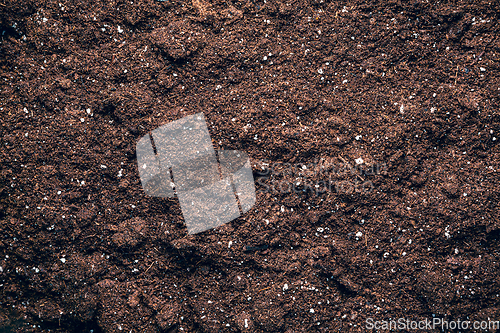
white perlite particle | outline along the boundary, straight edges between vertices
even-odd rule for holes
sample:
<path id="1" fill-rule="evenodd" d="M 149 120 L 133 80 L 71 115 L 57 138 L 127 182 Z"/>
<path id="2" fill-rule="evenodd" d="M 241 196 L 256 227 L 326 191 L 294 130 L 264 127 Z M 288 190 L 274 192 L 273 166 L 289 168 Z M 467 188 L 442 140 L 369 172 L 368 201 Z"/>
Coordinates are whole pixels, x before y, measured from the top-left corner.
<path id="1" fill-rule="evenodd" d="M 289 289 L 288 284 L 285 283 L 283 287 L 283 291 L 285 291 Z"/>
<path id="2" fill-rule="evenodd" d="M 65 264 L 66 260 L 65 258 L 61 258 L 60 260 L 63 264 L 64 262 Z"/>
<path id="3" fill-rule="evenodd" d="M 356 234 L 356 238 L 357 237 L 359 238 L 363 236 L 363 233 L 360 231 L 359 230 Z"/>
<path id="4" fill-rule="evenodd" d="M 361 157 L 355 160 L 356 164 L 359 164 L 357 165 L 362 164 L 364 163 L 364 161 Z"/>

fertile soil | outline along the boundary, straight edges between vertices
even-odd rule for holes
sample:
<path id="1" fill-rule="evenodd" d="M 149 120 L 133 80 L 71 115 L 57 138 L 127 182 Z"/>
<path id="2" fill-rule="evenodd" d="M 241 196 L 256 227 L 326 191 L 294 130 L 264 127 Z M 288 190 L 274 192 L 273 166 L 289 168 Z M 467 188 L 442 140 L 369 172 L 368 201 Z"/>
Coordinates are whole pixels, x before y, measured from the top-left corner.
<path id="1" fill-rule="evenodd" d="M 245 1 L 191 0 L 75 1 L 3 0 L 0 4 L 0 160 L 0 332 L 366 332 L 367 320 L 411 319 L 500 320 L 500 219 L 498 215 L 500 155 L 500 70 L 500 5 L 494 1 L 473 1 L 432 4 L 426 1 L 385 1 L 261 0 Z M 241 150 L 249 154 L 256 179 L 257 202 L 249 212 L 221 227 L 188 237 L 178 199 L 147 197 L 141 186 L 135 156 L 135 142 L 163 124 L 203 111 L 215 149 Z"/>

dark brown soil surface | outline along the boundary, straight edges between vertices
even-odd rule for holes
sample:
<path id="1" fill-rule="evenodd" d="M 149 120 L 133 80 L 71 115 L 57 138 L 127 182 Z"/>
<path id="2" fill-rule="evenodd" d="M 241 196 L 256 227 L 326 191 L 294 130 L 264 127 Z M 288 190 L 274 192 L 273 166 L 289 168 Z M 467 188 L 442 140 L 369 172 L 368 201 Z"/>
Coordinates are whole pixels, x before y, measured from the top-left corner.
<path id="1" fill-rule="evenodd" d="M 195 0 L 71 1 L 3 0 L 0 4 L 0 332 L 308 332 L 366 331 L 366 319 L 387 320 L 391 318 L 469 320 L 500 320 L 500 220 L 498 215 L 500 155 L 500 69 L 500 5 L 494 1 L 435 3 L 424 1 L 381 1 L 263 0 L 243 1 Z M 247 151 L 257 176 L 257 205 L 241 217 L 217 229 L 188 236 L 177 199 L 148 198 L 142 190 L 135 160 L 135 142 L 160 125 L 197 112 L 204 112 L 215 148 Z M 313 161 L 359 167 L 345 172 L 329 172 L 338 186 L 318 194 L 303 184 L 324 179 L 325 175 L 303 171 L 314 170 Z M 300 182 L 292 192 L 272 190 L 277 181 Z M 299 173 L 277 173 L 284 163 L 309 167 Z M 264 160 L 274 173 L 264 176 Z M 372 166 L 382 166 L 377 172 L 366 172 Z M 362 183 L 370 184 L 368 190 L 358 190 Z"/>

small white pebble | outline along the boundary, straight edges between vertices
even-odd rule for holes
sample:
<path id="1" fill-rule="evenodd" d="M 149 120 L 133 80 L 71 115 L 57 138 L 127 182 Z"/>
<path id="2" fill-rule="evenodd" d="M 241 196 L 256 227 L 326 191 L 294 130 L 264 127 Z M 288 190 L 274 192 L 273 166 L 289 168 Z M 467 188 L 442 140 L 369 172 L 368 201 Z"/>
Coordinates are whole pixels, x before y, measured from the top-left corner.
<path id="1" fill-rule="evenodd" d="M 285 283 L 283 287 L 283 291 L 285 291 L 289 289 L 288 284 Z"/>
<path id="2" fill-rule="evenodd" d="M 65 264 L 66 260 L 65 258 L 61 258 L 60 260 L 63 264 L 64 262 Z"/>
<path id="3" fill-rule="evenodd" d="M 356 164 L 363 164 L 364 162 L 364 161 L 361 157 L 355 160 Z"/>
<path id="4" fill-rule="evenodd" d="M 315 313 L 314 309 L 312 308 L 308 311 L 311 313 Z"/>
<path id="5" fill-rule="evenodd" d="M 482 67 L 480 67 L 480 71 L 482 72 L 485 72 L 486 70 L 486 68 Z"/>
<path id="6" fill-rule="evenodd" d="M 363 233 L 360 231 L 359 230 L 356 234 L 356 238 L 357 237 L 359 238 L 363 236 Z"/>
<path id="7" fill-rule="evenodd" d="M 85 120 L 84 118 L 80 118 L 80 120 L 82 123 L 86 121 Z"/>

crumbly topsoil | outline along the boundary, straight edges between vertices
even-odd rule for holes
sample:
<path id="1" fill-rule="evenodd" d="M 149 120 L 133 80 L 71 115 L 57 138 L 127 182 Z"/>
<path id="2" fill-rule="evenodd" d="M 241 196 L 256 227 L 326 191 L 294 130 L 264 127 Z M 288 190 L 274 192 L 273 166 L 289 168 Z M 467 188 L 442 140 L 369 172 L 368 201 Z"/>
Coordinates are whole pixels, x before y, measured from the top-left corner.
<path id="1" fill-rule="evenodd" d="M 217 1 L 197 0 L 69 1 L 3 0 L 0 4 L 0 325 L 2 332 L 298 332 L 365 331 L 367 319 L 386 320 L 390 318 L 468 320 L 500 320 L 500 220 L 498 216 L 500 153 L 499 78 L 500 50 L 498 1 L 470 1 L 448 4 L 419 1 L 343 1 L 293 0 Z M 264 159 L 274 173 L 257 180 L 257 205 L 241 217 L 217 229 L 188 237 L 177 199 L 147 198 L 142 190 L 135 160 L 135 142 L 157 126 L 197 112 L 204 112 L 215 148 L 246 151 L 254 164 L 256 178 L 261 176 Z M 314 170 L 314 160 L 358 167 L 355 171 L 329 174 L 343 185 L 319 194 L 302 185 L 327 177 L 314 172 L 304 181 L 304 170 Z M 275 172 L 287 162 L 301 168 L 301 175 Z M 384 166 L 381 172 L 361 172 L 359 167 Z M 363 182 L 372 184 L 366 192 L 348 186 Z M 285 184 L 301 184 L 281 193 L 274 184 Z"/>

